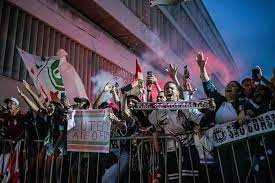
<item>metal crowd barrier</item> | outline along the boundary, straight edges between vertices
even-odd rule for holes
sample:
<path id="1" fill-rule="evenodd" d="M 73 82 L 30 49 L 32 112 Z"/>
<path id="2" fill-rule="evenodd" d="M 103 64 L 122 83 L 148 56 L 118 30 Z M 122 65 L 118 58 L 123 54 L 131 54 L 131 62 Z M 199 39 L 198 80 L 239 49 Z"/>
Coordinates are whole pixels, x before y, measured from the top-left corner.
<path id="1" fill-rule="evenodd" d="M 21 149 L 21 157 L 19 169 L 20 171 L 20 182 L 66 182 L 70 183 L 89 182 L 111 182 L 148 183 L 152 182 L 152 178 L 158 171 L 160 164 L 164 169 L 161 182 L 185 182 L 183 176 L 184 164 L 183 162 L 187 160 L 182 158 L 183 150 L 187 150 L 191 164 L 192 172 L 195 172 L 193 158 L 194 155 L 190 147 L 184 147 L 178 146 L 176 153 L 177 171 L 177 175 L 173 180 L 169 177 L 167 169 L 170 165 L 167 159 L 167 139 L 171 140 L 175 143 L 180 143 L 180 137 L 168 135 L 170 136 L 159 136 L 159 141 L 161 145 L 161 150 L 157 153 L 152 142 L 153 136 L 147 136 L 141 137 L 137 136 L 112 138 L 112 141 L 118 141 L 118 157 L 114 153 L 108 154 L 73 152 L 69 152 L 65 155 L 54 157 L 46 156 L 46 152 L 41 141 L 32 142 L 31 149 L 27 149 L 22 142 Z M 232 182 L 245 183 L 256 182 L 269 182 L 274 183 L 275 165 L 275 134 L 269 134 L 251 138 L 246 140 L 216 148 L 211 153 L 213 155 L 215 162 L 211 164 L 205 160 L 201 161 L 198 171 L 198 175 L 194 173 L 191 176 L 191 182 L 225 182 L 223 183 Z M 0 140 L 0 182 L 3 182 L 7 173 L 8 159 L 11 159 L 11 155 L 15 146 L 10 140 Z M 115 166 L 114 171 L 108 177 L 105 173 L 105 171 Z M 205 148 L 203 154 L 209 153 Z"/>

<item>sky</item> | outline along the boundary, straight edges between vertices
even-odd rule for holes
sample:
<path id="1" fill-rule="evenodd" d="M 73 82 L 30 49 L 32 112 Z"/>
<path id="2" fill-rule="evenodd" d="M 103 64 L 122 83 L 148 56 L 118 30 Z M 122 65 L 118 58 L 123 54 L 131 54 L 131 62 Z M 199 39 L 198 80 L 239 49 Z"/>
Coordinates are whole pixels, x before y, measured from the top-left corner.
<path id="1" fill-rule="evenodd" d="M 241 78 L 247 77 L 251 77 L 251 70 L 258 64 L 261 68 L 263 73 L 266 78 L 270 79 L 272 75 L 272 68 L 275 68 L 275 0 L 202 0 L 220 33 L 239 68 Z"/>

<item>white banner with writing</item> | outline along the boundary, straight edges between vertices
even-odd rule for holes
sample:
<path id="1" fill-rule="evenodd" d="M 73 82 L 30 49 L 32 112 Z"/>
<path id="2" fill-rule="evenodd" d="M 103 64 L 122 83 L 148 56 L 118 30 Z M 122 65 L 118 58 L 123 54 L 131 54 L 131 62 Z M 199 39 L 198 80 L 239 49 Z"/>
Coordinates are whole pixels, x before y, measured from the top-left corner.
<path id="1" fill-rule="evenodd" d="M 68 126 L 67 139 L 67 143 L 68 151 L 81 152 L 93 152 L 108 153 L 110 148 L 110 139 L 111 121 L 109 115 L 112 109 L 97 109 L 95 110 L 91 109 L 86 110 L 74 110 L 69 113 L 70 120 L 73 125 Z"/>
<path id="2" fill-rule="evenodd" d="M 246 138 L 271 132 L 275 131 L 275 111 L 270 111 L 268 112 L 260 115 L 256 117 L 250 119 L 242 126 L 238 128 L 236 128 L 234 124 L 236 121 L 226 123 L 217 125 L 209 129 L 205 132 L 205 134 L 209 139 L 215 147 L 223 145 L 228 143 L 232 143 L 237 141 L 246 139 Z"/>

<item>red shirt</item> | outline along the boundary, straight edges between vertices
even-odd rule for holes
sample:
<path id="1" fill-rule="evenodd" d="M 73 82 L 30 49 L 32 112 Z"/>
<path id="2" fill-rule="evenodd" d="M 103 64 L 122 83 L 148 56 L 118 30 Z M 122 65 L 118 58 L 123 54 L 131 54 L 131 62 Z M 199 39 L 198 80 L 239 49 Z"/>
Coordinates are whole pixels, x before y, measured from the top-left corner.
<path id="1" fill-rule="evenodd" d="M 15 139 L 20 135 L 21 135 L 24 130 L 24 124 L 26 120 L 26 116 L 23 112 L 19 110 L 15 116 L 13 116 L 10 114 L 4 114 L 2 118 L 3 118 L 3 120 L 0 124 L 0 128 L 5 129 L 3 130 L 4 134 L 2 134 L 5 138 L 14 140 Z"/>

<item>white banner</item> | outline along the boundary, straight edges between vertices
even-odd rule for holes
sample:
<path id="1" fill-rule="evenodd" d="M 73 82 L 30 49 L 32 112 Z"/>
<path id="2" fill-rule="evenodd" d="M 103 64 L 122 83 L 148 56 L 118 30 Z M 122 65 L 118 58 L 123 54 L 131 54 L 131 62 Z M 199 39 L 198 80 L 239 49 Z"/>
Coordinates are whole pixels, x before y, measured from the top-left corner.
<path id="1" fill-rule="evenodd" d="M 68 128 L 67 137 L 67 143 L 68 151 L 81 152 L 94 152 L 107 153 L 109 152 L 110 140 L 111 121 L 109 116 L 111 109 L 94 110 L 90 109 L 88 110 L 74 110 L 69 113 L 70 119 L 74 121 L 74 127 Z"/>
<path id="2" fill-rule="evenodd" d="M 275 111 L 270 111 L 266 113 L 265 113 L 254 118 L 252 118 L 248 121 L 242 126 L 238 128 L 235 128 L 234 125 L 235 121 L 222 124 L 218 125 L 216 125 L 205 132 L 205 134 L 210 140 L 215 147 L 223 145 L 228 143 L 232 143 L 241 140 L 245 140 L 246 138 L 271 132 L 275 131 Z"/>

